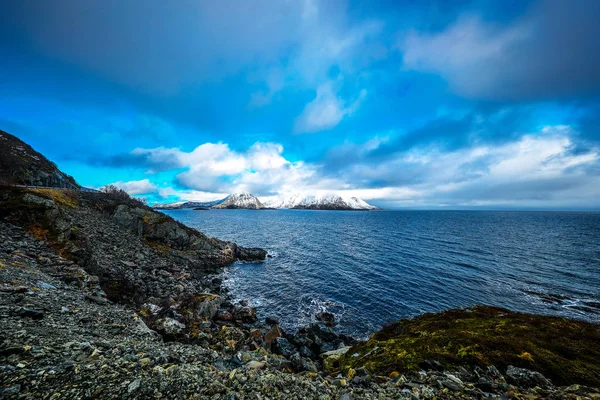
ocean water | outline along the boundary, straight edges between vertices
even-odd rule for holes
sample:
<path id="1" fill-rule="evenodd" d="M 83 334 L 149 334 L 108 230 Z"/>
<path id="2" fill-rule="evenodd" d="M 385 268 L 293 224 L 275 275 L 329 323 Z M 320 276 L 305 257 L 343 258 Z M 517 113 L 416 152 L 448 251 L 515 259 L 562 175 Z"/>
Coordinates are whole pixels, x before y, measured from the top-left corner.
<path id="1" fill-rule="evenodd" d="M 444 309 L 481 304 L 495 305 L 519 311 L 559 315 L 600 322 L 600 213 L 472 211 L 389 211 L 367 212 L 282 210 L 212 210 L 208 211 L 172 210 L 168 214 L 208 235 L 235 242 L 242 246 L 265 248 L 274 257 L 263 263 L 237 263 L 227 268 L 224 274 L 226 284 L 237 299 L 244 299 L 257 308 L 259 316 L 276 315 L 285 329 L 292 330 L 311 322 L 318 311 L 327 310 L 336 314 L 340 331 L 364 338 L 386 324 L 401 318 Z"/>

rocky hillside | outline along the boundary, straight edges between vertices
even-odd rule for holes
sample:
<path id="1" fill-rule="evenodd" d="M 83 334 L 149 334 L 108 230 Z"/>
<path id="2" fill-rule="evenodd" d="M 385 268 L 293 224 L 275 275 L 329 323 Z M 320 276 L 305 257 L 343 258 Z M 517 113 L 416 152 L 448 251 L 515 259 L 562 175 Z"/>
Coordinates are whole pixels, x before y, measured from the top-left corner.
<path id="1" fill-rule="evenodd" d="M 90 273 L 99 277 L 101 286 L 110 298 L 120 301 L 127 299 L 140 303 L 152 297 L 161 298 L 179 293 L 196 292 L 193 281 L 183 278 L 189 276 L 197 278 L 239 260 L 263 260 L 267 254 L 264 250 L 240 248 L 233 243 L 211 238 L 164 215 L 123 194 L 92 193 L 76 191 L 41 189 L 4 188 L 0 193 L 0 217 L 24 228 L 53 245 L 60 253 L 80 265 Z"/>
<path id="2" fill-rule="evenodd" d="M 0 184 L 7 185 L 16 185 L 49 187 L 66 188 L 76 189 L 80 187 L 72 177 L 60 171 L 57 166 L 41 154 L 36 151 L 30 146 L 11 134 L 0 130 Z"/>
<path id="3" fill-rule="evenodd" d="M 218 204 L 211 207 L 214 209 L 261 209 L 265 208 L 258 198 L 251 194 L 246 192 L 241 192 L 232 194 L 226 198 Z"/>

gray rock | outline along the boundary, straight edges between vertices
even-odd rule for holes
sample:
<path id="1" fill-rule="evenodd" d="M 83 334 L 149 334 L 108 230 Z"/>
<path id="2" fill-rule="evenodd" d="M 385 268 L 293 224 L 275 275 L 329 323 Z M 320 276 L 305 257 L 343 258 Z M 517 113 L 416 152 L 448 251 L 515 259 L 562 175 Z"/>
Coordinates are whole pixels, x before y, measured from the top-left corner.
<path id="1" fill-rule="evenodd" d="M 510 364 L 507 369 L 506 376 L 509 382 L 515 385 L 526 387 L 534 387 L 538 386 L 542 388 L 552 388 L 552 383 L 540 373 L 536 371 L 532 371 L 527 369 L 515 367 Z"/>

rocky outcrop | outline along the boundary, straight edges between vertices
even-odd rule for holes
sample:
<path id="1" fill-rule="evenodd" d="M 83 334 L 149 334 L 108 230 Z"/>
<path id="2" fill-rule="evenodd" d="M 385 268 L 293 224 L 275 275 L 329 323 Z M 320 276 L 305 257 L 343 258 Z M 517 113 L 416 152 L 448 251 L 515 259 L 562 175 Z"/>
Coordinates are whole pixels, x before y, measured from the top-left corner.
<path id="1" fill-rule="evenodd" d="M 36 151 L 30 146 L 11 134 L 0 130 L 0 185 L 18 185 L 31 186 L 52 187 L 74 189 L 80 188 L 73 178 L 59 170 L 56 165 L 41 154 Z"/>
<path id="2" fill-rule="evenodd" d="M 600 349 L 597 345 L 600 340 L 600 325 L 583 321 L 570 320 L 564 318 L 526 314 L 489 306 L 476 306 L 466 309 L 449 310 L 444 312 L 425 314 L 413 319 L 400 320 L 376 333 L 367 341 L 354 346 L 340 360 L 339 370 L 360 367 L 365 367 L 371 374 L 386 375 L 426 369 L 446 370 L 459 367 L 486 369 L 493 365 L 497 373 L 488 372 L 481 384 L 483 390 L 496 388 L 497 382 L 492 376 L 504 374 L 510 383 L 522 387 L 550 387 L 550 382 L 561 386 L 574 383 L 600 386 Z"/>
<path id="3" fill-rule="evenodd" d="M 0 189 L 0 216 L 5 218 L 33 232 L 41 239 L 48 240 L 62 253 L 90 273 L 99 277 L 100 283 L 108 297 L 117 301 L 141 304 L 152 298 L 162 298 L 197 293 L 203 289 L 198 280 L 237 260 L 251 261 L 262 260 L 266 257 L 266 251 L 259 249 L 248 249 L 239 247 L 233 243 L 211 238 L 133 200 L 125 204 L 113 201 L 105 193 L 94 193 L 12 188 Z"/>

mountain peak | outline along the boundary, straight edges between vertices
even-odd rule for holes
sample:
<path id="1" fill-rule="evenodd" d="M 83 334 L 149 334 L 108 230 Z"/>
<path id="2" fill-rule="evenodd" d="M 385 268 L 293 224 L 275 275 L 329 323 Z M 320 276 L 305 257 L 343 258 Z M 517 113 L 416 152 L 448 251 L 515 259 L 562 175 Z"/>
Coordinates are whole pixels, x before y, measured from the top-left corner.
<path id="1" fill-rule="evenodd" d="M 259 199 L 250 193 L 241 191 L 231 194 L 220 203 L 211 207 L 217 209 L 261 209 L 265 207 Z"/>

